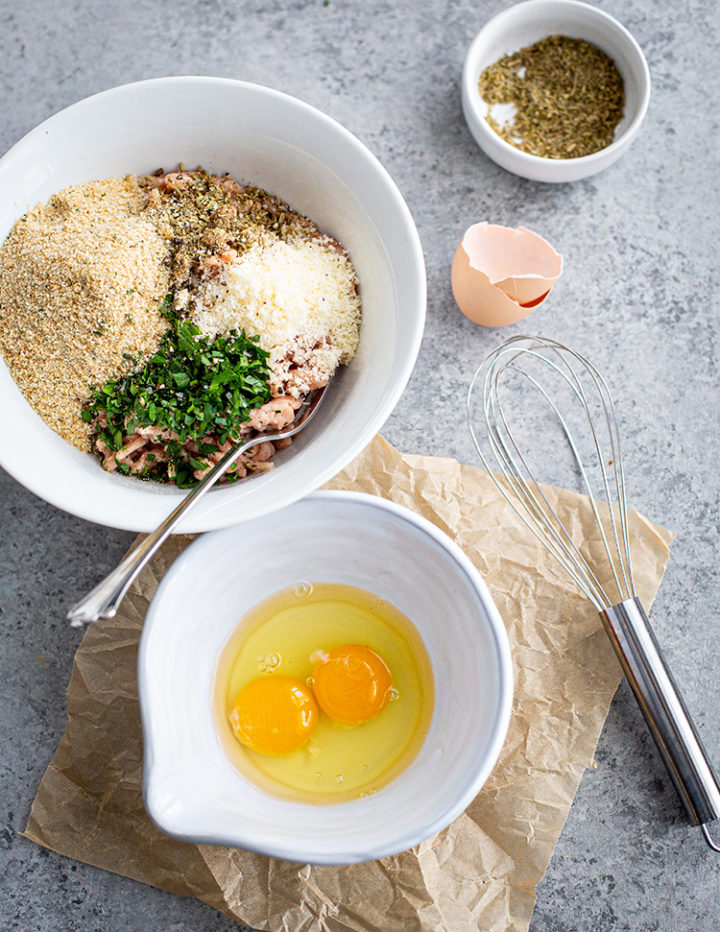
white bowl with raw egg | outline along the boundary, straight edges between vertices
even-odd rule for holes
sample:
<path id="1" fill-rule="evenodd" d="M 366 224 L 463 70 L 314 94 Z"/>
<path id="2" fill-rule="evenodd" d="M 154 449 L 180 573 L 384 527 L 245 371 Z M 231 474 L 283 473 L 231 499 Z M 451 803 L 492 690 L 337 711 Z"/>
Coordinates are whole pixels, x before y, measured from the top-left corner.
<path id="1" fill-rule="evenodd" d="M 265 518 L 208 534 L 195 541 L 174 564 L 154 596 L 143 630 L 138 663 L 140 700 L 145 744 L 144 797 L 148 814 L 164 832 L 185 840 L 234 846 L 284 859 L 317 864 L 341 864 L 381 858 L 412 847 L 443 829 L 469 805 L 491 772 L 505 738 L 511 710 L 512 675 L 509 645 L 503 622 L 480 575 L 458 546 L 428 521 L 396 504 L 356 492 L 317 492 Z"/>

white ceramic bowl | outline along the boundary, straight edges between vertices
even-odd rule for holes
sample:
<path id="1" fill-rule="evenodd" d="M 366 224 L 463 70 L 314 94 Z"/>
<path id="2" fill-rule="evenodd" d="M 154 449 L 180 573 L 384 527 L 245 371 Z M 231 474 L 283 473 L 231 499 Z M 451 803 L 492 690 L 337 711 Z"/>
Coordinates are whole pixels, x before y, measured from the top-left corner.
<path id="1" fill-rule="evenodd" d="M 145 748 L 144 795 L 147 812 L 162 830 L 181 839 L 240 847 L 280 858 L 312 863 L 335 864 L 374 859 L 402 851 L 437 833 L 463 811 L 483 785 L 495 763 L 505 737 L 511 709 L 512 675 L 509 646 L 504 626 L 482 578 L 458 546 L 426 520 L 404 508 L 373 496 L 344 492 L 317 492 L 267 517 L 200 537 L 181 555 L 162 582 L 149 608 L 140 645 L 138 675 Z M 244 612 L 273 592 L 302 581 L 343 583 L 364 588 L 390 601 L 410 618 L 422 637 L 433 666 L 436 698 L 429 732 L 416 760 L 390 784 L 368 797 L 332 805 L 315 806 L 272 797 L 253 785 L 234 768 L 222 747 L 214 725 L 212 703 L 214 670 L 223 647 Z"/>
<path id="2" fill-rule="evenodd" d="M 317 417 L 288 450 L 278 454 L 274 471 L 210 492 L 178 527 L 179 532 L 204 531 L 262 515 L 296 500 L 336 474 L 372 439 L 397 403 L 413 368 L 422 335 L 425 311 L 425 272 L 419 238 L 406 204 L 386 171 L 361 142 L 328 116 L 300 101 L 265 87 L 226 79 L 177 76 L 117 87 L 79 102 L 39 125 L 0 160 L 0 242 L 23 211 L 65 186 L 89 180 L 174 167 L 178 162 L 230 173 L 239 180 L 252 181 L 281 196 L 347 247 L 358 273 L 364 303 L 360 347 L 354 361 L 334 379 Z M 47 427 L 23 399 L 0 356 L 0 464 L 28 488 L 54 505 L 88 520 L 129 530 L 147 531 L 155 527 L 185 494 L 176 489 L 104 472 L 93 456 L 77 451 Z"/>
<path id="3" fill-rule="evenodd" d="M 629 32 L 611 16 L 599 9 L 576 0 L 526 0 L 496 15 L 477 34 L 466 55 L 462 78 L 462 104 L 466 122 L 477 143 L 489 157 L 508 171 L 529 179 L 544 182 L 568 182 L 591 176 L 615 162 L 637 136 L 650 100 L 650 74 L 642 50 Z M 491 128 L 486 119 L 488 108 L 479 93 L 478 83 L 481 72 L 502 57 L 556 33 L 592 42 L 613 59 L 624 80 L 626 101 L 624 115 L 615 132 L 614 141 L 607 147 L 589 155 L 573 159 L 548 159 L 528 154 L 510 145 Z"/>

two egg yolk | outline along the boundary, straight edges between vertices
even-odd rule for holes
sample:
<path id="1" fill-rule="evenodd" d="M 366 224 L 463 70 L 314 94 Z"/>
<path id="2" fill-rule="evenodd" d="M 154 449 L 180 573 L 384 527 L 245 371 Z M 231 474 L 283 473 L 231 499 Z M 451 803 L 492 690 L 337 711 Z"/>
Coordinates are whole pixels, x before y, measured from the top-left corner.
<path id="1" fill-rule="evenodd" d="M 280 675 L 255 678 L 245 685 L 237 696 L 228 717 L 235 735 L 242 744 L 260 753 L 275 756 L 291 753 L 304 745 L 316 727 L 319 717 L 318 707 L 331 718 L 342 723 L 353 725 L 368 722 L 382 711 L 390 698 L 392 679 L 390 671 L 383 659 L 371 649 L 363 645 L 351 644 L 323 652 L 312 673 L 312 690 L 298 678 Z"/>

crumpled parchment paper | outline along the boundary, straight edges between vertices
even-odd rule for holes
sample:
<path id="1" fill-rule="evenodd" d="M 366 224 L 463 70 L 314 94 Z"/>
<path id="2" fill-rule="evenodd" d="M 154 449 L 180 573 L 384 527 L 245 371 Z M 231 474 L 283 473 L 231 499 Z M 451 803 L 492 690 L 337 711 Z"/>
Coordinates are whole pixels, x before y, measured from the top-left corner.
<path id="1" fill-rule="evenodd" d="M 381 861 L 342 867 L 303 866 L 229 848 L 180 842 L 163 835 L 148 819 L 142 803 L 142 741 L 136 681 L 137 649 L 145 612 L 161 577 L 192 538 L 172 537 L 133 585 L 116 617 L 89 627 L 78 650 L 69 687 L 67 730 L 40 785 L 30 816 L 25 837 L 69 856 L 170 891 L 194 896 L 251 927 L 292 932 L 410 932 L 527 930 L 533 908 L 536 886 L 547 866 L 585 768 L 589 766 L 621 672 L 596 612 L 519 521 L 485 472 L 450 459 L 402 455 L 379 437 L 327 487 L 382 495 L 423 515 L 457 541 L 484 576 L 508 629 L 514 663 L 515 691 L 513 715 L 501 756 L 487 783 L 465 813 L 440 834 L 412 850 Z M 629 525 L 637 591 L 647 609 L 659 587 L 669 553 L 670 533 L 633 512 Z M 592 548 L 599 545 L 587 499 L 570 491 L 548 490 L 561 519 L 575 527 Z"/>

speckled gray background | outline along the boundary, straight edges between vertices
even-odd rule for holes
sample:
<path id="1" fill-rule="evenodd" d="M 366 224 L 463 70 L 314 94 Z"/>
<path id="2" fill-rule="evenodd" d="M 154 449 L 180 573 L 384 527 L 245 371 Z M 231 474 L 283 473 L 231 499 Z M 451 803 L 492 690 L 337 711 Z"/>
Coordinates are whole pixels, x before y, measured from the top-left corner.
<path id="1" fill-rule="evenodd" d="M 415 374 L 383 433 L 402 450 L 475 460 L 461 421 L 461 400 L 471 373 L 488 350 L 520 327 L 495 332 L 475 327 L 458 314 L 449 289 L 450 257 L 467 225 L 481 219 L 528 226 L 546 236 L 565 257 L 565 273 L 547 303 L 530 319 L 530 329 L 585 350 L 619 390 L 630 498 L 636 507 L 678 533 L 668 571 L 653 613 L 655 628 L 713 759 L 720 767 L 720 676 L 718 550 L 719 437 L 717 267 L 718 237 L 718 14 L 714 0 L 601 0 L 597 4 L 622 20 L 644 48 L 653 78 L 653 98 L 641 137 L 618 164 L 588 181 L 556 187 L 526 182 L 499 169 L 478 151 L 461 118 L 459 76 L 466 47 L 482 23 L 505 5 L 494 0 L 277 0 L 176 0 L 172 5 L 142 0 L 3 0 L 0 4 L 0 151 L 55 111 L 106 87 L 142 78 L 187 73 L 224 75 L 267 84 L 322 108 L 360 137 L 384 163 L 408 200 L 425 249 L 429 288 L 427 328 Z M 65 726 L 65 687 L 80 634 L 63 623 L 63 609 L 103 576 L 123 553 L 132 535 L 84 523 L 40 501 L 5 474 L 0 474 L 2 533 L 0 537 L 0 696 L 0 922 L 1 928 L 53 932 L 228 932 L 239 927 L 208 907 L 50 854 L 19 837 L 36 787 Z M 720 858 L 706 849 L 697 830 L 689 829 L 626 685 L 619 690 L 597 750 L 597 770 L 587 771 L 539 894 L 531 932 L 622 931 L 711 932 L 720 926 Z"/>

